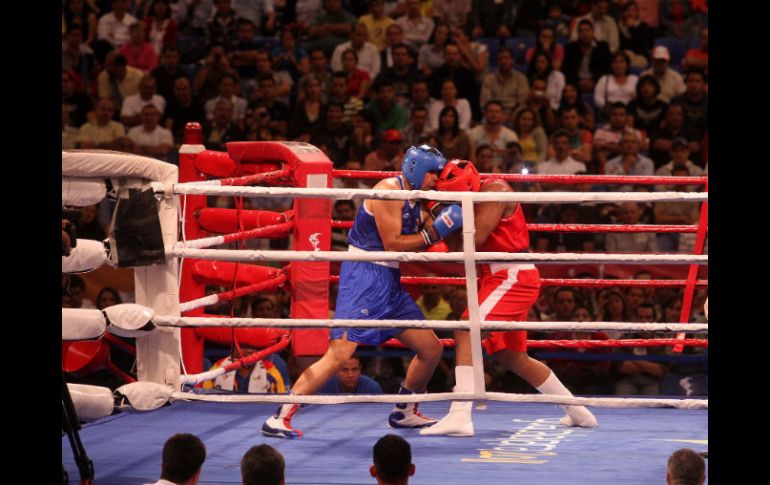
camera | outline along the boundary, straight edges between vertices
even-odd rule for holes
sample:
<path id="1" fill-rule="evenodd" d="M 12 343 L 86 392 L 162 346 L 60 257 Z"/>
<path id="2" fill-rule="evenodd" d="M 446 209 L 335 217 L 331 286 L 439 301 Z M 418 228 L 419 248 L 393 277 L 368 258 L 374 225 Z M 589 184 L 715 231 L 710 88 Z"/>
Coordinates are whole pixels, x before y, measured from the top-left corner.
<path id="1" fill-rule="evenodd" d="M 65 244 L 63 240 L 62 245 L 62 256 L 69 256 L 71 252 L 71 249 L 76 247 L 77 243 L 77 232 L 76 227 L 74 223 L 67 221 L 63 226 L 62 231 L 68 235 L 70 243 L 68 248 Z"/>
<path id="2" fill-rule="evenodd" d="M 69 256 L 72 248 L 75 248 L 77 244 L 77 232 L 76 223 L 79 221 L 82 214 L 82 209 L 63 207 L 62 210 L 62 231 L 67 235 L 70 242 L 68 248 L 63 239 L 62 244 L 62 256 Z M 63 223 L 66 219 L 67 223 Z"/>

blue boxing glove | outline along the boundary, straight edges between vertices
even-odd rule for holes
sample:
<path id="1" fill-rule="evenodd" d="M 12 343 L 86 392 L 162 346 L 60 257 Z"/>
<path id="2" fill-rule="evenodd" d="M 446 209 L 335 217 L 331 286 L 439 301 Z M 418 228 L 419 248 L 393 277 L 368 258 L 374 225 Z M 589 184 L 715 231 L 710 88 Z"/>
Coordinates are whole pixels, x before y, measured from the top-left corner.
<path id="1" fill-rule="evenodd" d="M 459 204 L 452 204 L 441 211 L 435 219 L 432 226 L 421 231 L 423 237 L 427 247 L 443 239 L 450 234 L 462 228 L 462 210 Z"/>

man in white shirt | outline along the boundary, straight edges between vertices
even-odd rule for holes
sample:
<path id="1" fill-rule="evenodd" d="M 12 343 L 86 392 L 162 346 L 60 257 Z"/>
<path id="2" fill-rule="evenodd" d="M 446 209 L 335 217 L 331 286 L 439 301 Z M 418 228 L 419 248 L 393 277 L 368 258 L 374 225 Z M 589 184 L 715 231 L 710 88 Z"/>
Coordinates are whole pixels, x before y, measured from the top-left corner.
<path id="1" fill-rule="evenodd" d="M 652 176 L 654 173 L 654 164 L 652 160 L 639 154 L 640 145 L 640 141 L 636 133 L 632 131 L 625 131 L 620 137 L 621 154 L 609 160 L 605 167 L 605 175 L 612 175 L 641 176 Z M 633 185 L 624 185 L 620 186 L 613 186 L 609 190 L 628 191 L 633 191 Z"/>
<path id="2" fill-rule="evenodd" d="M 585 164 L 577 161 L 570 156 L 572 149 L 570 141 L 570 137 L 566 130 L 560 129 L 552 134 L 551 141 L 554 151 L 554 156 L 544 162 L 538 164 L 536 168 L 539 174 L 570 175 L 574 175 L 579 172 L 585 172 L 586 168 Z M 553 186 L 553 184 L 542 184 L 543 190 L 559 190 L 558 186 Z"/>
<path id="3" fill-rule="evenodd" d="M 148 105 L 155 106 L 161 115 L 165 112 L 166 100 L 160 95 L 156 93 L 156 80 L 150 75 L 145 75 L 141 80 L 139 84 L 139 93 L 127 97 L 123 102 L 121 110 L 121 122 L 127 127 L 137 126 L 141 121 L 141 112 L 144 107 Z"/>
<path id="4" fill-rule="evenodd" d="M 367 41 L 368 35 L 368 28 L 362 23 L 358 23 L 350 33 L 351 40 L 338 45 L 334 50 L 331 61 L 331 66 L 334 71 L 342 71 L 342 53 L 348 49 L 352 49 L 357 52 L 358 60 L 357 66 L 369 73 L 373 80 L 379 74 L 381 64 L 380 53 L 375 45 Z"/>
<path id="5" fill-rule="evenodd" d="M 142 109 L 141 114 L 142 124 L 129 130 L 127 135 L 134 143 L 134 152 L 138 154 L 156 158 L 160 160 L 166 161 L 169 153 L 174 146 L 173 140 L 173 136 L 170 130 L 159 126 L 160 117 L 160 113 L 154 105 L 148 104 Z"/>
<path id="6" fill-rule="evenodd" d="M 420 0 L 406 0 L 406 13 L 402 16 L 396 19 L 396 23 L 401 27 L 404 33 L 404 42 L 417 51 L 423 44 L 427 43 L 433 31 L 435 25 L 433 20 L 422 15 Z"/>
<path id="7" fill-rule="evenodd" d="M 219 79 L 218 88 L 219 95 L 216 97 L 207 101 L 204 106 L 206 118 L 210 123 L 214 118 L 214 113 L 217 102 L 221 99 L 226 99 L 232 103 L 233 107 L 233 112 L 232 121 L 240 127 L 242 125 L 245 115 L 248 102 L 244 99 L 235 95 L 236 80 L 234 76 L 230 74 L 225 74 Z"/>
<path id="8" fill-rule="evenodd" d="M 104 40 L 110 43 L 113 48 L 119 48 L 129 40 L 129 27 L 138 21 L 135 17 L 128 13 L 129 0 L 113 0 L 112 5 L 112 11 L 100 17 L 98 22 L 97 31 L 97 36 L 99 40 Z"/>
<path id="9" fill-rule="evenodd" d="M 490 100 L 485 103 L 484 108 L 484 117 L 483 124 L 477 126 L 471 129 L 466 132 L 475 147 L 486 144 L 491 146 L 494 152 L 493 161 L 494 165 L 499 167 L 503 164 L 508 142 L 518 142 L 518 137 L 516 133 L 503 125 L 504 113 L 502 102 L 495 100 Z"/>
<path id="10" fill-rule="evenodd" d="M 611 233 L 606 235 L 605 249 L 609 253 L 639 253 L 658 252 L 656 234 L 652 233 Z M 638 203 L 632 202 L 620 204 L 618 211 L 618 222 L 631 225 L 640 223 L 641 209 Z"/>
<path id="11" fill-rule="evenodd" d="M 671 141 L 671 161 L 662 166 L 655 171 L 655 175 L 662 176 L 672 176 L 674 167 L 683 167 L 687 169 L 689 176 L 705 176 L 704 169 L 694 163 L 689 159 L 690 155 L 690 149 L 686 138 L 680 137 Z M 657 190 L 664 191 L 672 191 L 677 189 L 677 186 L 664 185 L 657 186 Z M 697 184 L 692 186 L 687 186 L 687 191 L 694 191 L 698 188 Z"/>

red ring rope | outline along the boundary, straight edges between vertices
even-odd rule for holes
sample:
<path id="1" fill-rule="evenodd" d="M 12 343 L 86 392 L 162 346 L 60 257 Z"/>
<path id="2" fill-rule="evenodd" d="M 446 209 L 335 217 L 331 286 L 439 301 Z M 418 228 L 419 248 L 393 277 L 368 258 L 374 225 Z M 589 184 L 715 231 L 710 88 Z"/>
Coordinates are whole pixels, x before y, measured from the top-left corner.
<path id="1" fill-rule="evenodd" d="M 224 243 L 228 243 L 248 239 L 260 237 L 267 237 L 271 238 L 276 237 L 288 237 L 290 231 L 293 229 L 294 221 L 288 221 L 288 222 L 262 227 L 250 230 L 223 235 Z"/>
<path id="2" fill-rule="evenodd" d="M 653 279 L 649 280 L 635 279 L 589 279 L 541 278 L 541 286 L 573 286 L 591 288 L 604 288 L 620 286 L 645 287 L 659 288 L 662 287 L 682 287 L 687 284 L 687 280 L 667 280 Z M 466 282 L 466 278 L 454 277 L 431 277 L 413 276 L 407 277 L 401 276 L 401 284 L 423 284 L 465 286 Z M 696 280 L 695 285 L 699 287 L 708 287 L 708 280 Z M 330 282 L 339 282 L 339 276 L 337 275 L 330 275 Z"/>
<path id="3" fill-rule="evenodd" d="M 288 335 L 283 335 L 278 342 L 268 347 L 246 357 L 237 360 L 223 367 L 225 373 L 235 370 L 243 366 L 245 366 L 262 359 L 279 351 L 284 349 L 290 342 Z"/>
<path id="4" fill-rule="evenodd" d="M 697 233 L 699 225 L 650 225 L 636 224 L 632 225 L 612 224 L 526 224 L 529 231 L 554 232 L 598 232 L 621 233 Z M 353 221 L 346 221 L 332 220 L 332 228 L 337 228 L 348 229 L 352 228 Z"/>
<path id="5" fill-rule="evenodd" d="M 287 275 L 284 273 L 277 277 L 257 283 L 244 286 L 220 293 L 212 294 L 217 296 L 218 300 L 218 303 L 235 299 L 247 295 L 268 289 L 276 288 L 284 283 L 287 279 Z M 207 297 L 213 295 L 208 295 L 202 298 L 182 303 L 186 305 L 204 301 Z M 187 310 L 186 313 L 193 310 Z"/>
<path id="6" fill-rule="evenodd" d="M 569 185 L 586 183 L 595 184 L 650 185 L 703 185 L 707 183 L 708 177 L 641 176 L 599 175 L 563 175 L 485 174 L 481 174 L 482 178 L 494 177 L 513 182 L 543 182 L 557 184 L 565 184 Z M 332 170 L 332 176 L 336 178 L 381 179 L 401 175 L 401 172 L 389 171 L 368 171 Z"/>
<path id="7" fill-rule="evenodd" d="M 695 347 L 708 347 L 708 339 L 692 339 L 678 340 L 674 338 L 666 339 L 618 339 L 596 340 L 527 340 L 527 346 L 530 348 L 580 348 L 584 349 L 607 348 L 652 347 L 661 347 L 670 346 L 678 344 Z M 399 348 L 408 348 L 397 339 L 391 339 L 382 344 L 385 346 Z M 455 339 L 438 339 L 444 348 L 450 348 L 455 346 Z"/>
<path id="8" fill-rule="evenodd" d="M 227 186 L 245 186 L 250 184 L 265 183 L 272 184 L 277 182 L 282 178 L 288 177 L 292 174 L 290 170 L 277 170 L 275 171 L 263 172 L 255 174 L 243 176 L 219 179 L 220 185 Z"/>

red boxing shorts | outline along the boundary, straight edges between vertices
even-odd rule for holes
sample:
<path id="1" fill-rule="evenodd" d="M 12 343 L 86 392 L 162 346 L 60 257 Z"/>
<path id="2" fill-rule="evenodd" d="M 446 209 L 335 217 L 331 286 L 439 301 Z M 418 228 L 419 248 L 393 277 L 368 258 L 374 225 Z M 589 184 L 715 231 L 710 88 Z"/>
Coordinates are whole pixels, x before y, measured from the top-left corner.
<path id="1" fill-rule="evenodd" d="M 481 270 L 479 285 L 479 308 L 481 320 L 496 321 L 526 321 L 529 310 L 536 301 L 539 295 L 541 285 L 539 272 L 533 264 L 506 263 L 480 264 Z M 518 352 L 526 352 L 527 348 L 526 342 L 527 332 L 523 330 L 501 332 L 492 332 L 489 338 L 484 340 L 483 344 L 488 354 L 493 354 L 505 349 Z M 468 318 L 467 309 L 462 318 Z"/>

